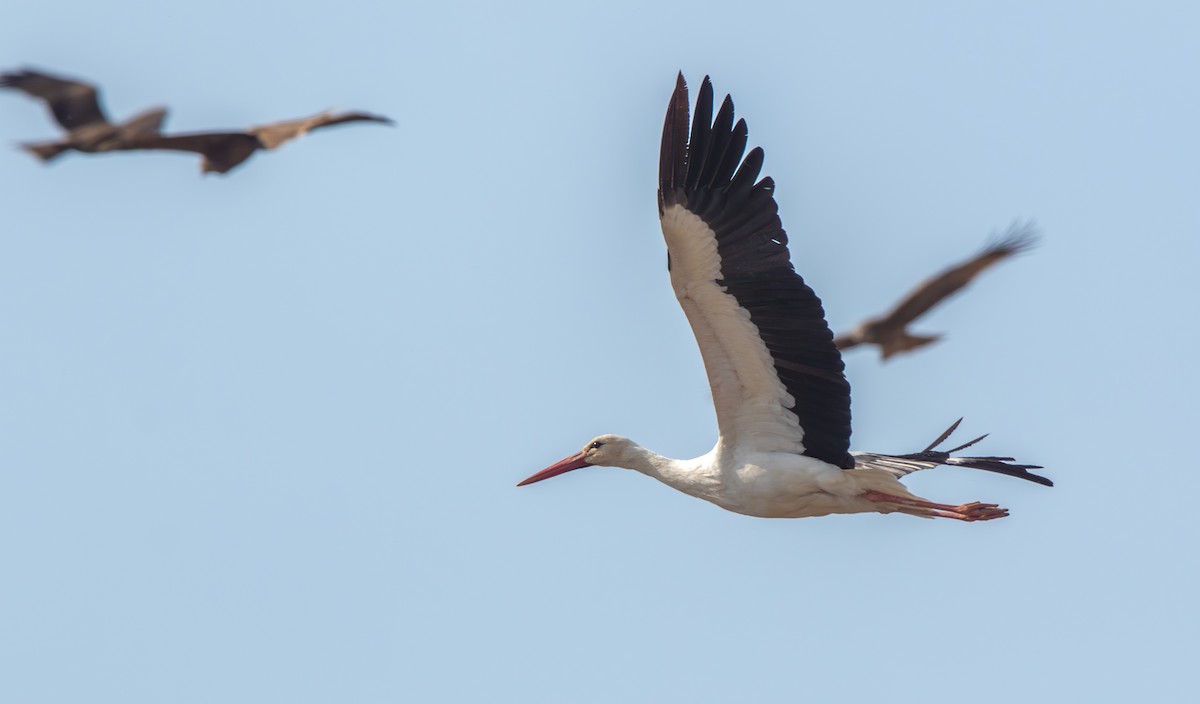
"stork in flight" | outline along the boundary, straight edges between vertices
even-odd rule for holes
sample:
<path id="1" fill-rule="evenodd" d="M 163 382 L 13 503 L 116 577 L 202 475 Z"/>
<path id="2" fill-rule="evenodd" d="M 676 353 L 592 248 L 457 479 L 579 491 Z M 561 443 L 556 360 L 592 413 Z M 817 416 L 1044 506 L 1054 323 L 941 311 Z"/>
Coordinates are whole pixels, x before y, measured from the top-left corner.
<path id="1" fill-rule="evenodd" d="M 886 314 L 865 320 L 848 333 L 836 336 L 833 343 L 842 351 L 864 344 L 878 345 L 883 361 L 896 354 L 911 351 L 941 339 L 941 335 L 915 335 L 906 330 L 909 324 L 949 297 L 963 289 L 978 275 L 995 264 L 1009 257 L 1031 249 L 1037 242 L 1036 230 L 1030 222 L 1022 226 L 1014 224 L 1003 237 L 988 245 L 974 257 L 953 266 L 923 281 Z"/>
<path id="2" fill-rule="evenodd" d="M 1006 517 L 1007 510 L 990 503 L 939 504 L 915 496 L 898 480 L 907 474 L 941 464 L 989 470 L 1051 486 L 1050 480 L 1027 471 L 1038 466 L 1013 463 L 1009 457 L 953 457 L 949 454 L 974 444 L 979 438 L 946 452 L 935 449 L 958 426 L 957 422 L 924 451 L 903 455 L 850 453 L 850 388 L 819 299 L 792 267 L 770 177 L 758 180 L 764 152 L 756 147 L 744 156 L 748 132 L 744 119 L 734 123 L 733 104 L 728 95 L 713 121 L 713 89 L 707 76 L 701 86 L 689 138 L 688 91 L 681 73 L 666 114 L 661 150 L 658 200 L 672 286 L 697 338 L 714 398 L 719 431 L 717 445 L 707 454 L 691 460 L 669 459 L 616 435 L 599 435 L 578 452 L 523 480 L 518 487 L 591 465 L 612 466 L 636 470 L 683 492 L 735 512 L 758 517 L 806 517 L 840 513 L 881 512 L 977 521 Z"/>

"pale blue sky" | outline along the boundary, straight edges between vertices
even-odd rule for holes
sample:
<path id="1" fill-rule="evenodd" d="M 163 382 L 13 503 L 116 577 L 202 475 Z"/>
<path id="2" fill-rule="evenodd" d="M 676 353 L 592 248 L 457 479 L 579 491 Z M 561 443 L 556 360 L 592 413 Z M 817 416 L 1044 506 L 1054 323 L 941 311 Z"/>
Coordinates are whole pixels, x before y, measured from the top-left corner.
<path id="1" fill-rule="evenodd" d="M 15 702 L 374 702 L 395 701 L 644 702 L 797 701 L 1186 701 L 1198 645 L 1195 434 L 1200 158 L 1200 13 L 1192 3 L 451 3 L 35 2 L 17 0 L 0 24 L 0 69 L 28 65 L 96 81 L 114 118 L 165 103 L 169 130 L 232 128 L 334 108 L 379 111 L 398 123 L 332 129 L 255 158 L 227 177 L 200 177 L 197 157 L 175 154 L 68 156 L 48 169 L 8 145 L 56 134 L 42 107 L 18 94 L 0 94 L 0 189 L 0 700 Z M 948 338 L 928 351 L 881 365 L 872 351 L 848 354 L 857 450 L 916 451 L 960 415 L 963 437 L 992 432 L 980 449 L 1045 464 L 1056 488 L 947 468 L 911 480 L 931 500 L 1001 502 L 1013 516 L 984 525 L 874 515 L 771 521 L 732 515 L 629 472 L 597 468 L 519 490 L 514 482 L 611 431 L 672 456 L 708 451 L 716 433 L 700 357 L 668 285 L 654 194 L 661 122 L 677 69 L 695 86 L 706 72 L 749 122 L 751 144 L 763 146 L 796 262 L 839 330 L 884 307 L 922 276 L 971 253 L 1016 218 L 1035 218 L 1045 234 L 1039 250 L 993 271 L 918 326 Z"/>

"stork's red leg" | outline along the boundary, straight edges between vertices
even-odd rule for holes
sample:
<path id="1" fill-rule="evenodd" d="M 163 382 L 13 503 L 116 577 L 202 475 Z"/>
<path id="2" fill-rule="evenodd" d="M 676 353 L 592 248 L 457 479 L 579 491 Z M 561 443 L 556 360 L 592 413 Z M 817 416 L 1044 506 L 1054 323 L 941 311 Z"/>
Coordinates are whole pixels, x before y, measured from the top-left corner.
<path id="1" fill-rule="evenodd" d="M 974 502 L 957 506 L 935 503 L 917 499 L 892 495 L 877 491 L 870 490 L 863 493 L 861 497 L 873 502 L 896 504 L 902 506 L 920 509 L 920 511 L 905 511 L 913 514 L 952 518 L 969 522 L 994 519 L 1008 516 L 1008 511 L 995 504 L 989 504 Z"/>

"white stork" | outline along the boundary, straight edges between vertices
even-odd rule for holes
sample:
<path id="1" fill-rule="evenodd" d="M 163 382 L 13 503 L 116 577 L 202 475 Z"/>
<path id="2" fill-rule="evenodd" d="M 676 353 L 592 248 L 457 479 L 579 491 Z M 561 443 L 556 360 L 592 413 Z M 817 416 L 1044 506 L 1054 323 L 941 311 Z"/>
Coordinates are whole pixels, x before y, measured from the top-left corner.
<path id="1" fill-rule="evenodd" d="M 977 521 L 1007 516 L 1007 509 L 979 502 L 956 505 L 934 503 L 911 494 L 898 479 L 912 472 L 941 464 L 989 470 L 1051 486 L 1050 480 L 1027 471 L 1036 465 L 1011 464 L 1008 457 L 950 457 L 982 437 L 946 452 L 934 450 L 958 426 L 957 422 L 924 451 L 905 455 L 850 453 L 850 388 L 820 301 L 793 268 L 769 177 L 757 180 L 765 154 L 756 147 L 743 158 L 748 132 L 744 119 L 734 123 L 733 103 L 727 96 L 713 121 L 713 89 L 707 76 L 701 86 L 689 140 L 688 91 L 681 73 L 667 111 L 661 148 L 658 202 L 672 285 L 698 341 L 714 399 L 719 430 L 717 445 L 708 454 L 689 460 L 669 459 L 616 435 L 599 435 L 578 452 L 523 480 L 518 487 L 591 465 L 613 466 L 636 470 L 683 492 L 735 512 L 758 517 L 805 517 L 841 513 L 878 512 Z"/>

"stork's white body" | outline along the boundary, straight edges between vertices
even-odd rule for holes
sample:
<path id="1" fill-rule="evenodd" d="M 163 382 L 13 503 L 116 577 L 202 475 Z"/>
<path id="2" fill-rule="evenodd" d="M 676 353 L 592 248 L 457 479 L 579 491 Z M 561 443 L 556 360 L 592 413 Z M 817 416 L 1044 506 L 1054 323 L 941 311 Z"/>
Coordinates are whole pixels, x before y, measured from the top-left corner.
<path id="1" fill-rule="evenodd" d="M 894 475 L 885 470 L 868 468 L 844 470 L 822 461 L 789 452 L 763 452 L 718 446 L 704 456 L 682 460 L 665 457 L 617 436 L 601 436 L 597 439 L 618 458 L 612 465 L 640 472 L 684 493 L 713 503 L 729 511 L 763 518 L 795 518 L 819 516 L 837 513 L 886 512 L 894 510 L 863 498 L 864 491 L 876 491 L 916 499 Z"/>
<path id="2" fill-rule="evenodd" d="M 756 181 L 763 157 L 761 149 L 753 149 L 743 158 L 747 132 L 744 121 L 733 124 L 733 102 L 727 97 L 713 122 L 711 84 L 705 78 L 689 133 L 687 91 L 681 75 L 666 118 L 660 166 L 659 214 L 668 251 L 671 284 L 696 336 L 712 391 L 720 438 L 711 453 L 689 460 L 668 459 L 617 435 L 599 436 L 580 452 L 524 480 L 525 485 L 592 464 L 634 469 L 683 492 L 737 513 L 770 518 L 798 518 L 838 513 L 891 512 L 974 521 L 1001 517 L 1008 513 L 992 504 L 943 505 L 913 496 L 899 480 L 908 473 L 940 464 L 969 466 L 1049 484 L 1049 480 L 1028 473 L 1032 465 L 1007 464 L 1008 457 L 956 458 L 933 450 L 958 424 L 922 452 L 905 455 L 850 454 L 849 384 L 818 298 L 792 267 L 769 178 Z"/>

